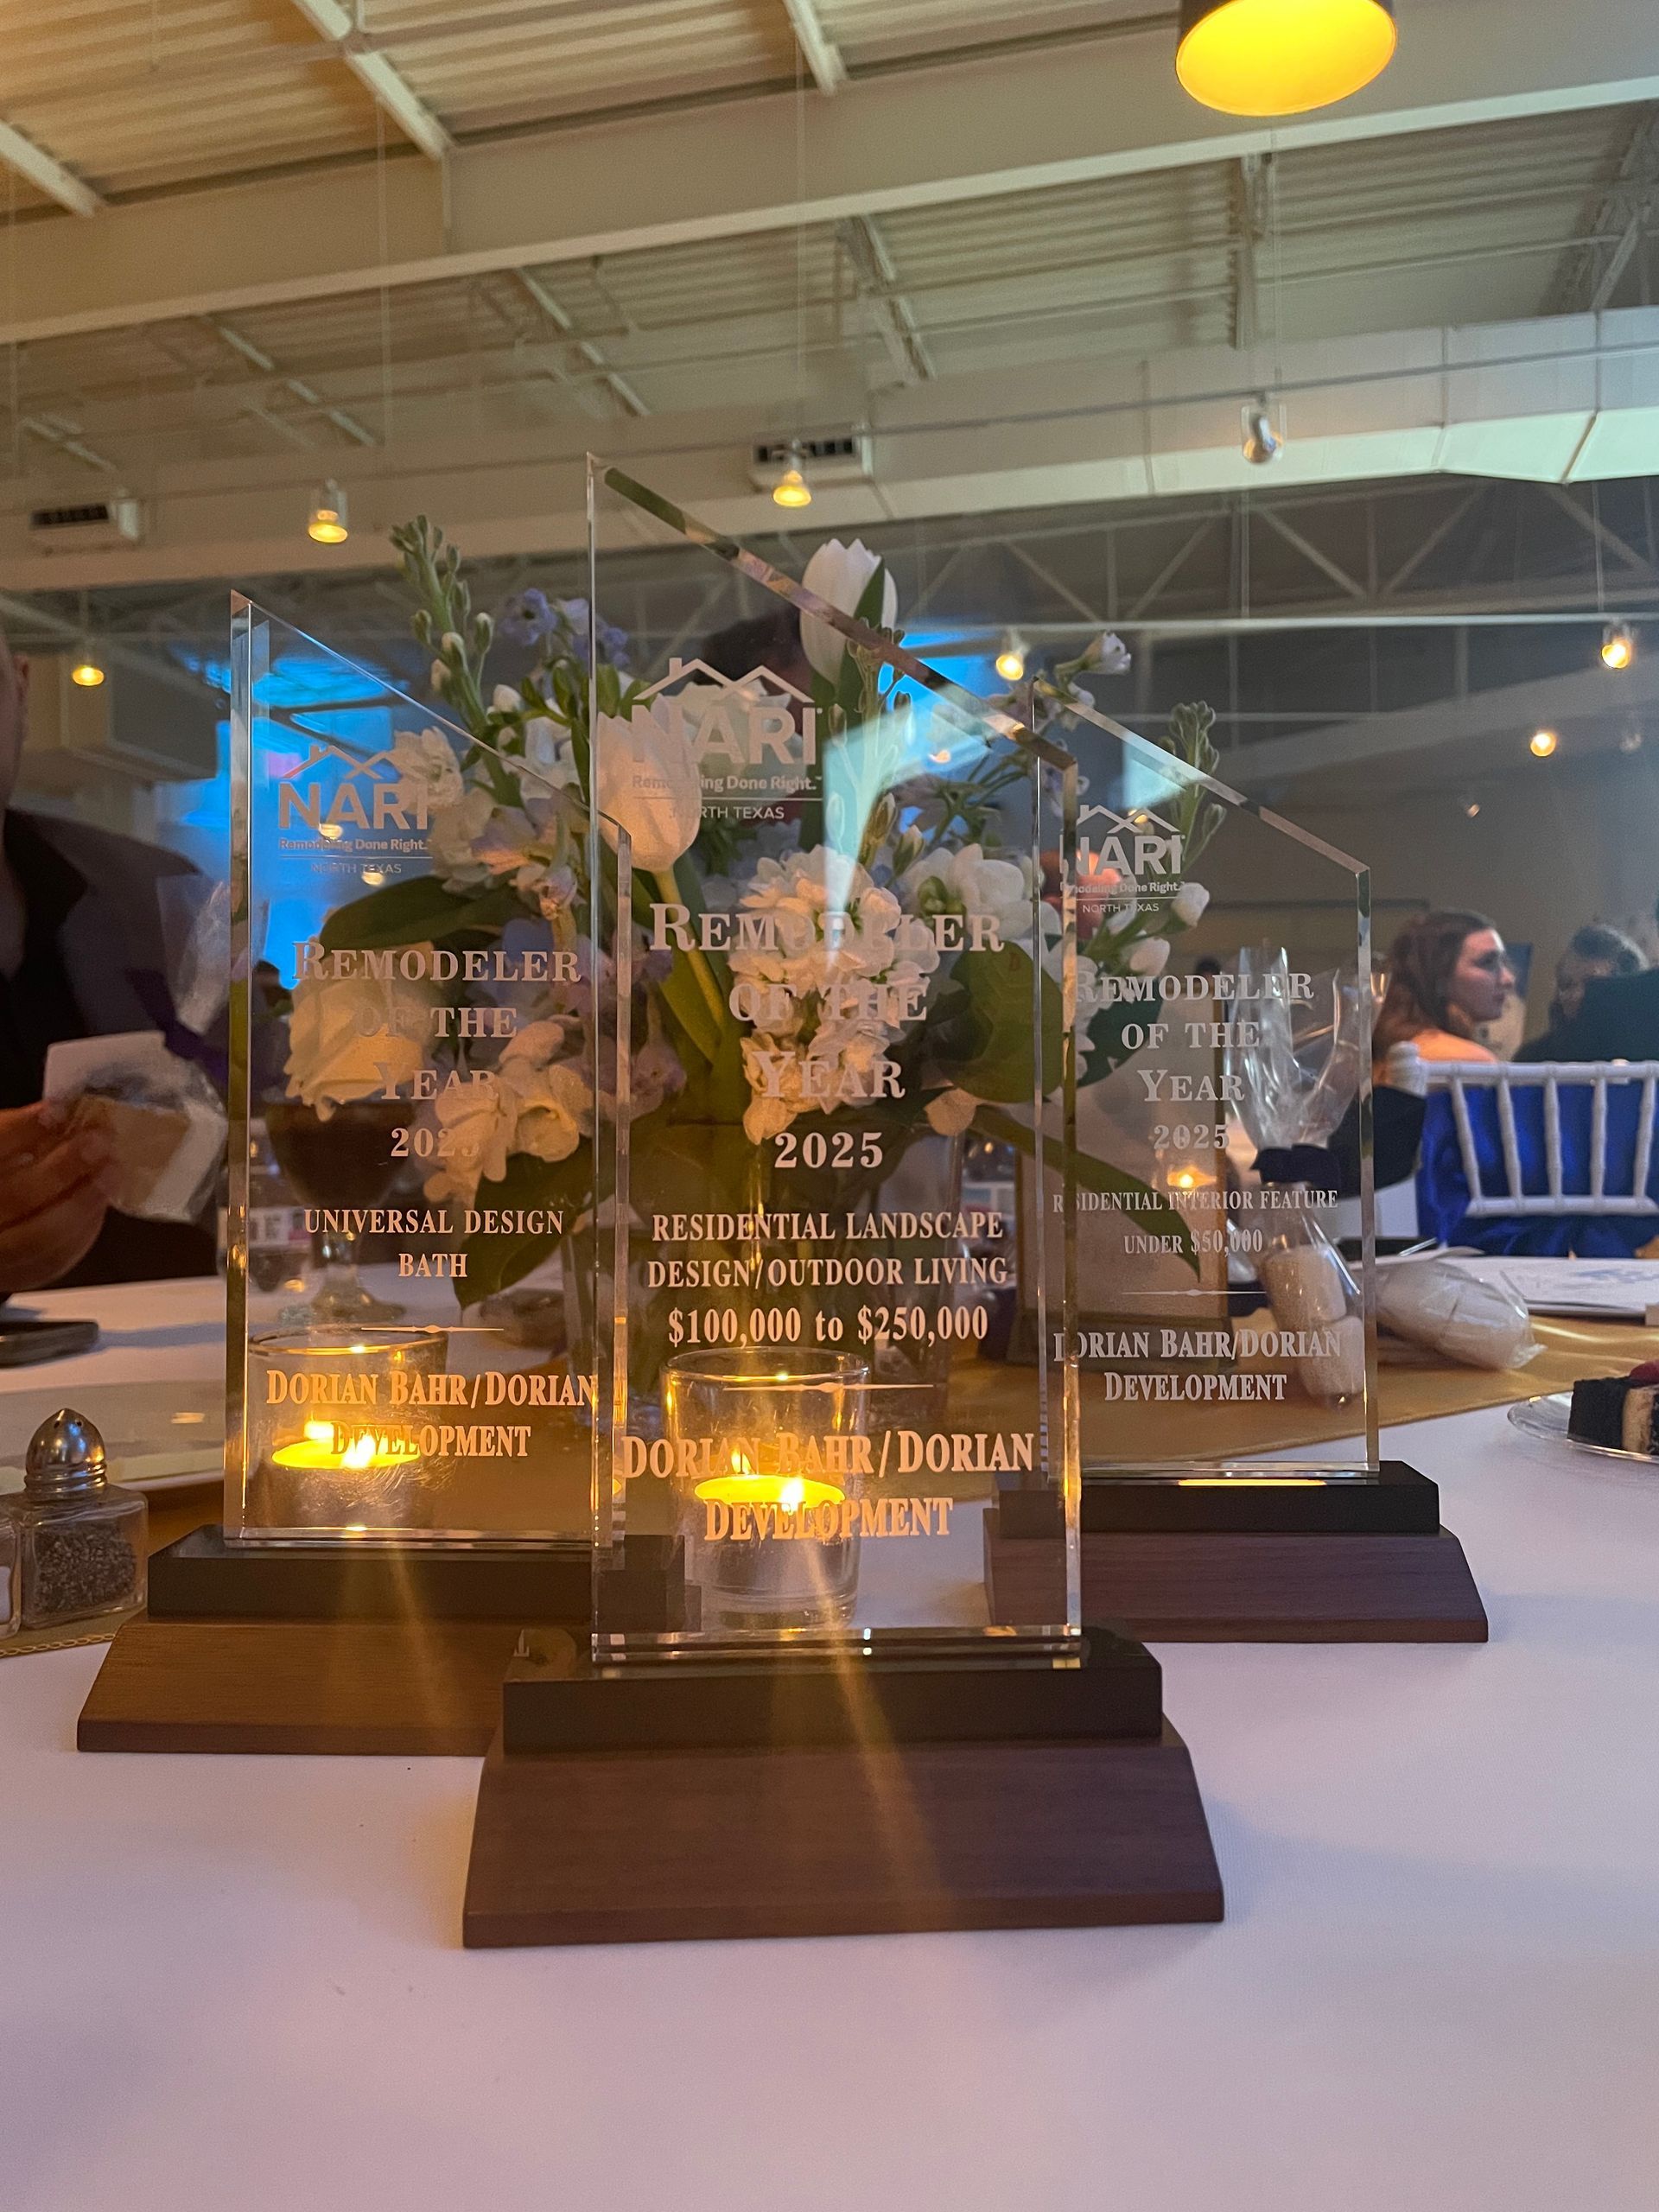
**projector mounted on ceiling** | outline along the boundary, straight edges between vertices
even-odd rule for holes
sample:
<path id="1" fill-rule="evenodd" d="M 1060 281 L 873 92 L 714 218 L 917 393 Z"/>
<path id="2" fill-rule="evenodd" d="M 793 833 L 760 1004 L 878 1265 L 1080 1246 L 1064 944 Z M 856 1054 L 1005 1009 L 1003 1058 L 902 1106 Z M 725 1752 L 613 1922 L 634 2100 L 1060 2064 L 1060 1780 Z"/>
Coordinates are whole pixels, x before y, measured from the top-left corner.
<path id="1" fill-rule="evenodd" d="M 39 508 L 30 512 L 29 527 L 29 542 L 36 550 L 48 551 L 108 550 L 139 542 L 143 535 L 143 518 L 140 500 L 121 493 L 111 498 Z"/>

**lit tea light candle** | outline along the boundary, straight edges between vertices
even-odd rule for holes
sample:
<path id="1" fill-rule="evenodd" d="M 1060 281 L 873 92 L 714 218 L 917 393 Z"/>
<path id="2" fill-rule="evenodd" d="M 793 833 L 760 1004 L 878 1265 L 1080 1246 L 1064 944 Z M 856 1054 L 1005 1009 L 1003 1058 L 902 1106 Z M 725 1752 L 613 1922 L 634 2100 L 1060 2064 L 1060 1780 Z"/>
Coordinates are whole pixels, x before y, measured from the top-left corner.
<path id="1" fill-rule="evenodd" d="M 734 1453 L 733 1472 L 705 1479 L 695 1486 L 695 1497 L 702 1503 L 772 1505 L 791 1514 L 806 1507 L 816 1508 L 826 1505 L 839 1507 L 845 1494 L 835 1485 L 810 1477 L 766 1475 L 755 1471 Z"/>
<path id="2" fill-rule="evenodd" d="M 379 1473 L 411 1469 L 419 1456 L 416 1442 L 405 1437 L 343 1427 L 331 1421 L 315 1420 L 306 1422 L 302 1439 L 276 1447 L 271 1457 L 276 1465 L 302 1471 L 361 1473 Z"/>

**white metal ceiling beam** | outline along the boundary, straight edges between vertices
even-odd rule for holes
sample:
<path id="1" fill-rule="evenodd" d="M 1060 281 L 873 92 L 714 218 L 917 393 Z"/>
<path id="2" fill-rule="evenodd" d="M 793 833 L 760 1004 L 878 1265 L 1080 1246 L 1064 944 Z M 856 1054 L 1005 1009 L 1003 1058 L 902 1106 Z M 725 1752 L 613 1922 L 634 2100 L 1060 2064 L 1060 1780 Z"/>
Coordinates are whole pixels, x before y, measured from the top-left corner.
<path id="1" fill-rule="evenodd" d="M 293 3 L 320 35 L 337 47 L 341 59 L 408 138 L 434 161 L 442 162 L 453 143 L 441 122 L 416 94 L 391 62 L 363 39 L 352 11 L 338 0 L 293 0 Z"/>
<path id="2" fill-rule="evenodd" d="M 824 94 L 835 94 L 847 80 L 847 67 L 836 45 L 826 33 L 815 0 L 783 0 L 800 52 L 818 90 Z"/>
<path id="3" fill-rule="evenodd" d="M 86 217 L 99 213 L 106 205 L 101 196 L 58 160 L 10 124 L 0 122 L 0 162 L 16 172 L 69 213 Z"/>
<path id="4" fill-rule="evenodd" d="M 576 333 L 574 319 L 538 276 L 528 270 L 517 271 L 519 283 L 539 309 L 557 329 L 569 335 L 574 352 L 597 372 L 624 412 L 635 417 L 645 416 L 651 410 L 633 386 L 613 366 L 596 343 Z"/>
<path id="5" fill-rule="evenodd" d="M 850 217 L 836 232 L 864 293 L 875 309 L 884 340 L 898 369 L 909 380 L 927 380 L 935 374 L 934 365 L 909 300 L 904 296 L 887 241 L 872 217 Z"/>
<path id="6" fill-rule="evenodd" d="M 223 319 L 208 317 L 209 326 L 221 340 L 249 365 L 264 374 L 276 378 L 280 385 L 333 424 L 355 443 L 366 446 L 376 443 L 374 435 L 354 416 L 331 403 L 308 379 L 283 370 L 269 354 Z M 291 427 L 260 408 L 251 410 L 287 432 Z"/>
<path id="7" fill-rule="evenodd" d="M 435 164 L 344 165 L 110 207 L 85 241 L 69 226 L 18 226 L 14 315 L 0 326 L 0 343 L 486 273 L 822 223 L 1303 148 L 1659 98 L 1649 0 L 1460 0 L 1415 11 L 1395 63 L 1377 83 L 1335 111 L 1266 125 L 1217 115 L 1188 100 L 1173 79 L 1168 29 L 854 79 L 814 112 L 806 200 L 797 196 L 795 102 L 787 94 L 709 105 L 459 146 L 448 160 L 448 193 Z M 1632 58 L 1646 54 L 1655 65 L 1633 76 Z"/>
<path id="8" fill-rule="evenodd" d="M 1569 254 L 1552 290 L 1550 304 L 1555 311 L 1599 310 L 1611 304 L 1621 278 L 1641 241 L 1659 181 L 1659 115 L 1639 116 L 1614 181 L 1592 210 L 1583 239 Z"/>

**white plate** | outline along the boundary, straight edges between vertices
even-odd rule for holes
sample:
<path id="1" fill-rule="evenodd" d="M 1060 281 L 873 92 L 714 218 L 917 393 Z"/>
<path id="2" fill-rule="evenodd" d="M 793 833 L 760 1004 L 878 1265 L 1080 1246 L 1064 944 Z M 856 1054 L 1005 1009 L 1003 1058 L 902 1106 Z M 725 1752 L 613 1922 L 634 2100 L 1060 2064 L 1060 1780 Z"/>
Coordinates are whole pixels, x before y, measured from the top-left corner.
<path id="1" fill-rule="evenodd" d="M 18 1491 L 23 1487 L 23 1461 L 29 1439 L 40 1424 L 66 1403 L 94 1422 L 104 1439 L 111 1480 L 150 1493 L 219 1481 L 223 1473 L 224 1395 L 222 1382 L 174 1381 L 6 1390 L 0 1394 L 0 1493 Z"/>
<path id="2" fill-rule="evenodd" d="M 1608 1464 L 1606 1471 L 1618 1470 L 1632 1476 L 1644 1477 L 1659 1487 L 1659 1458 L 1590 1443 L 1568 1434 L 1571 1393 L 1554 1393 L 1513 1403 L 1507 1411 L 1510 1423 L 1527 1436 L 1546 1444 L 1565 1447 L 1571 1453 Z"/>

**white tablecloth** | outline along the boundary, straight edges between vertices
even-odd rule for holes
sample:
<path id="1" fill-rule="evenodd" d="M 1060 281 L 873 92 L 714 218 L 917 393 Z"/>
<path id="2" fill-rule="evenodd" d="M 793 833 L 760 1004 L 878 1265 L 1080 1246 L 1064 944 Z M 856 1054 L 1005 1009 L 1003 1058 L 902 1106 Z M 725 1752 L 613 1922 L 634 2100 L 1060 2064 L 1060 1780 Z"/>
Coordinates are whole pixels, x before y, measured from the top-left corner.
<path id="1" fill-rule="evenodd" d="M 17 2212 L 1654 2212 L 1659 2187 L 1659 1491 L 1523 1454 L 1497 1411 L 1396 1432 L 1391 1443 L 1438 1479 L 1491 1611 L 1491 1647 L 1165 1647 L 1166 1707 L 1192 1748 L 1227 1887 L 1224 1927 L 466 1955 L 456 1935 L 476 1774 L 470 1763 L 77 1757 L 73 1719 L 102 1655 L 82 1650 L 0 1663 L 0 1919 L 7 2056 L 0 2077 L 0 2202 Z M 111 1330 L 104 1352 L 58 1370 L 65 1382 L 214 1369 L 210 1286 L 96 1294 Z"/>

